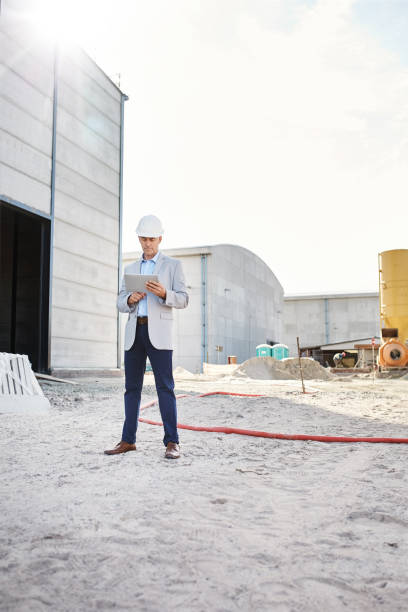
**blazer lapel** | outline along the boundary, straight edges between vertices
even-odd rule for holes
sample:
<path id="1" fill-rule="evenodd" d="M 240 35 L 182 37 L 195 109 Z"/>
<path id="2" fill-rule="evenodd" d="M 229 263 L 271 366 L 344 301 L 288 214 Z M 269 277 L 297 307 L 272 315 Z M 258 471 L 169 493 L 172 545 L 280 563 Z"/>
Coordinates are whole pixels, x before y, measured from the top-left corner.
<path id="1" fill-rule="evenodd" d="M 140 257 L 140 259 L 135 260 L 128 269 L 128 270 L 130 273 L 139 274 L 141 273 L 141 267 L 142 257 Z"/>
<path id="2" fill-rule="evenodd" d="M 159 255 L 154 268 L 153 273 L 158 275 L 160 271 L 160 269 L 163 263 L 164 259 L 164 258 L 161 252 L 159 252 Z"/>

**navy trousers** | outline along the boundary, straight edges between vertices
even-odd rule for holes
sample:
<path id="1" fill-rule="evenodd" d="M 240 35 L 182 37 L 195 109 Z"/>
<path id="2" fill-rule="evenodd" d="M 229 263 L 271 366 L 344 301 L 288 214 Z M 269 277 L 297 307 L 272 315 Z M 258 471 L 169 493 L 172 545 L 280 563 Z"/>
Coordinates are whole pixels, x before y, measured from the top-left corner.
<path id="1" fill-rule="evenodd" d="M 160 411 L 164 428 L 164 436 L 163 441 L 166 446 L 168 442 L 178 443 L 176 398 L 174 392 L 174 382 L 172 370 L 172 350 L 159 350 L 152 345 L 149 338 L 147 324 L 142 325 L 138 324 L 134 343 L 130 350 L 125 351 L 125 393 L 124 397 L 125 409 L 125 420 L 121 439 L 131 444 L 135 443 L 140 407 L 142 389 L 147 357 L 149 357 L 153 372 L 158 396 Z"/>

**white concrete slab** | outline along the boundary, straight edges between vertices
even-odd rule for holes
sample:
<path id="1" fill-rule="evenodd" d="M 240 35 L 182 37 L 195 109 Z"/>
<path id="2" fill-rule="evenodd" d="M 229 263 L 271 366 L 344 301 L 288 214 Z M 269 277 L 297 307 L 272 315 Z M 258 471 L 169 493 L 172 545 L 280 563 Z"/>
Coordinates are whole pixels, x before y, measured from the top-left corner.
<path id="1" fill-rule="evenodd" d="M 55 215 L 58 219 L 85 231 L 91 232 L 108 241 L 117 244 L 119 239 L 119 220 L 91 206 L 89 206 L 62 192 L 57 191 L 55 201 Z"/>
<path id="2" fill-rule="evenodd" d="M 117 274 L 112 272 L 114 266 L 108 266 L 96 261 L 91 260 L 76 254 L 68 252 L 56 247 L 54 250 L 54 258 L 53 277 L 69 281 L 73 279 L 78 283 L 86 287 L 101 289 L 111 292 L 116 296 L 118 288 L 118 281 Z"/>
<path id="3" fill-rule="evenodd" d="M 87 232 L 57 219 L 56 218 L 55 225 L 54 243 L 56 247 L 80 256 L 86 257 L 100 263 L 109 266 L 112 270 L 117 270 L 118 262 L 118 245 L 112 241 L 107 240 L 94 234 Z M 75 277 L 76 273 L 72 270 L 72 276 Z M 111 271 L 112 276 L 115 273 Z"/>
<path id="4" fill-rule="evenodd" d="M 83 92 L 75 91 L 69 84 L 60 79 L 58 87 L 58 105 L 66 110 L 114 146 L 119 149 L 120 145 L 120 129 L 117 123 L 113 121 L 88 101 Z"/>
<path id="5" fill-rule="evenodd" d="M 20 172 L 13 168 L 0 163 L 0 194 L 29 206 L 50 215 L 50 186 L 40 182 Z"/>
<path id="6" fill-rule="evenodd" d="M 77 173 L 72 169 L 58 163 L 57 159 L 56 170 L 56 190 L 64 193 L 72 197 L 78 201 L 91 206 L 115 218 L 119 218 L 119 194 L 108 191 L 103 187 L 90 180 L 89 177 L 84 176 Z"/>
<path id="7" fill-rule="evenodd" d="M 0 414 L 7 413 L 12 413 L 36 416 L 40 414 L 47 414 L 51 412 L 51 407 L 48 399 L 43 396 L 0 396 Z"/>
<path id="8" fill-rule="evenodd" d="M 80 175 L 92 181 L 114 195 L 119 193 L 119 174 L 104 164 L 76 145 L 66 139 L 62 134 L 57 132 L 57 156 L 59 163 L 64 165 Z"/>
<path id="9" fill-rule="evenodd" d="M 48 96 L 37 90 L 33 85 L 28 82 L 20 75 L 14 72 L 9 68 L 0 62 L 1 84 L 1 95 L 6 98 L 39 120 L 50 126 L 52 125 L 52 92 L 51 87 Z"/>
<path id="10" fill-rule="evenodd" d="M 103 164 L 108 166 L 115 172 L 119 172 L 120 166 L 119 153 L 118 148 L 108 142 L 85 124 L 79 120 L 59 105 L 57 113 L 58 115 L 58 132 L 71 142 L 102 162 Z"/>
<path id="11" fill-rule="evenodd" d="M 79 68 L 77 64 L 66 56 L 61 56 L 59 63 L 59 72 L 60 78 L 64 80 L 73 89 L 79 93 L 86 92 L 88 101 L 119 126 L 120 124 L 120 104 L 92 78 L 85 72 Z"/>

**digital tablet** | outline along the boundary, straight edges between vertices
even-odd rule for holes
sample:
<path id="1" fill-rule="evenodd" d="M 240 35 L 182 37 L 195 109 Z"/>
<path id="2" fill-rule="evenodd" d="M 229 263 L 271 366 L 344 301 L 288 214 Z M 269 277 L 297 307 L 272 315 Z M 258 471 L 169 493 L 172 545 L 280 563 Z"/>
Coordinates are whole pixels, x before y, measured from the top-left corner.
<path id="1" fill-rule="evenodd" d="M 145 284 L 146 282 L 151 281 L 158 282 L 158 275 L 126 274 L 125 275 L 125 280 L 126 290 L 129 292 L 137 292 L 146 293 L 147 291 Z"/>

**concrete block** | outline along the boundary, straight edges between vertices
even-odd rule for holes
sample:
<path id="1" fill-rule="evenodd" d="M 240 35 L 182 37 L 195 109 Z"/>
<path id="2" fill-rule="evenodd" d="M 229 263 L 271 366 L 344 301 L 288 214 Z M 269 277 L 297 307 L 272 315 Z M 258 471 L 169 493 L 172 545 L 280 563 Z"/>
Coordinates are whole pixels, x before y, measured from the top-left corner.
<path id="1" fill-rule="evenodd" d="M 74 198 L 79 201 L 99 210 L 114 218 L 119 218 L 119 198 L 118 193 L 112 193 L 101 186 L 93 182 L 88 178 L 77 173 L 73 170 L 61 164 L 57 160 L 56 167 L 56 190 L 66 194 Z"/>
<path id="2" fill-rule="evenodd" d="M 52 133 L 51 126 L 47 125 L 36 119 L 12 103 L 0 96 L 0 129 L 4 130 L 13 135 L 30 146 L 36 148 L 49 157 L 51 157 L 52 149 Z"/>
<path id="3" fill-rule="evenodd" d="M 47 96 L 40 92 L 31 84 L 26 81 L 19 75 L 13 72 L 6 66 L 0 62 L 1 86 L 1 95 L 11 101 L 23 110 L 48 126 L 52 126 L 52 111 L 53 105 L 52 92 Z"/>
<path id="4" fill-rule="evenodd" d="M 102 342 L 96 342 L 87 340 L 69 339 L 65 338 L 53 337 L 52 342 L 51 357 L 53 368 L 65 368 L 69 369 L 74 368 L 96 368 L 101 369 L 117 367 L 117 350 L 116 343 Z"/>
<path id="5" fill-rule="evenodd" d="M 43 392 L 36 379 L 33 372 L 27 355 L 0 353 L 0 414 L 6 412 L 28 413 L 37 414 L 47 412 L 50 407 L 48 399 L 44 397 Z"/>
<path id="6" fill-rule="evenodd" d="M 61 338 L 77 340 L 86 340 L 92 342 L 113 343 L 116 347 L 117 331 L 117 321 L 116 316 L 112 317 L 75 310 L 53 306 L 52 313 L 52 336 Z"/>
<path id="7" fill-rule="evenodd" d="M 4 165 L 0 163 L 0 196 L 2 195 L 32 207 L 37 210 L 50 215 L 50 205 L 51 193 L 50 186 L 39 182 L 30 177 L 23 174 L 15 169 Z"/>
<path id="8" fill-rule="evenodd" d="M 117 313 L 116 302 L 117 292 L 109 292 L 101 288 L 95 288 L 84 284 L 80 284 L 74 279 L 69 281 L 54 277 L 53 286 L 53 306 L 61 308 L 67 308 L 71 310 L 78 311 L 78 317 L 84 312 L 91 313 L 96 313 L 116 320 Z"/>
<path id="9" fill-rule="evenodd" d="M 74 90 L 64 81 L 60 80 L 58 84 L 58 105 L 80 121 L 87 127 L 92 130 L 118 149 L 120 148 L 120 126 L 115 122 L 110 119 L 87 100 L 86 96 Z"/>
<path id="10" fill-rule="evenodd" d="M 41 45 L 31 45 L 29 54 L 27 51 L 27 38 L 20 41 L 16 40 L 16 31 L 14 31 L 14 38 L 4 31 L 0 31 L 0 56 L 4 64 L 28 83 L 47 97 L 51 97 L 53 92 L 53 81 L 54 83 L 53 70 L 54 56 L 51 49 L 42 47 Z"/>
<path id="11" fill-rule="evenodd" d="M 57 117 L 58 115 L 58 133 L 62 135 L 77 146 L 102 162 L 113 170 L 118 173 L 120 169 L 119 149 L 108 142 L 68 112 L 62 107 L 58 105 Z"/>
<path id="12" fill-rule="evenodd" d="M 112 266 L 108 266 L 98 262 L 87 259 L 78 254 L 71 253 L 61 250 L 55 246 L 54 251 L 53 279 L 63 279 L 61 280 L 73 281 L 84 286 L 103 290 L 116 295 L 118 288 L 118 283 L 117 276 L 113 271 Z"/>
<path id="13" fill-rule="evenodd" d="M 50 185 L 51 177 L 51 161 L 49 156 L 37 150 L 6 132 L 0 129 L 0 163 L 3 163 L 13 168 L 17 171 L 35 179 L 47 186 Z"/>
<path id="14" fill-rule="evenodd" d="M 119 126 L 120 124 L 120 106 L 115 99 L 77 64 L 65 55 L 60 58 L 59 67 L 59 78 L 66 82 L 70 87 L 80 94 L 85 95 L 89 102 Z"/>
<path id="15" fill-rule="evenodd" d="M 56 153 L 58 162 L 66 166 L 80 175 L 92 181 L 114 195 L 119 194 L 119 174 L 81 149 L 77 146 L 69 141 L 61 134 L 57 132 L 57 145 Z"/>
<path id="16" fill-rule="evenodd" d="M 51 411 L 49 400 L 43 396 L 33 396 L 35 397 L 23 396 L 19 397 L 13 396 L 0 396 L 0 414 L 7 413 L 15 413 L 19 414 L 32 415 L 34 416 L 42 414 L 49 414 Z"/>
<path id="17" fill-rule="evenodd" d="M 93 233 L 110 242 L 118 243 L 119 239 L 119 222 L 118 218 L 114 218 L 67 195 L 57 190 L 55 200 L 55 214 L 56 218 L 75 226 L 85 231 Z"/>
<path id="18" fill-rule="evenodd" d="M 55 226 L 54 243 L 56 247 L 64 250 L 99 262 L 111 268 L 110 275 L 115 277 L 118 264 L 118 245 L 115 243 L 75 227 L 56 219 Z"/>

